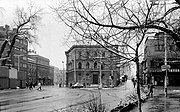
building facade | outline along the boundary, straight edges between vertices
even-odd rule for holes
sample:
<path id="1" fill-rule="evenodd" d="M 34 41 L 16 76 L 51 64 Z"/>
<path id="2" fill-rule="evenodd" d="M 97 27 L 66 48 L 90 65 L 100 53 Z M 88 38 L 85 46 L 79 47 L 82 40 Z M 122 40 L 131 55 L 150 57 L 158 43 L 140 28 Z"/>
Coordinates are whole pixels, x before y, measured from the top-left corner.
<path id="1" fill-rule="evenodd" d="M 26 78 L 28 69 L 27 66 L 28 44 L 27 40 L 23 37 L 17 36 L 16 39 L 15 43 L 10 54 L 10 56 L 8 60 L 6 62 L 6 66 L 7 66 L 17 69 L 17 79 L 16 79 L 18 83 L 17 84 L 20 88 L 24 88 L 25 86 Z M 4 44 L 5 39 L 8 39 L 6 38 L 6 34 L 5 32 L 9 31 L 8 35 L 10 36 L 9 41 L 10 43 L 12 40 L 13 36 L 16 29 L 12 29 L 12 31 L 8 25 L 5 25 L 5 27 L 1 26 L 0 28 L 2 36 L 1 35 L 0 44 L 1 42 L 0 47 L 2 47 L 3 42 Z M 2 58 L 7 56 L 7 51 L 9 50 L 10 46 L 9 42 L 8 44 L 6 46 L 5 50 L 2 55 Z M 15 80 L 14 78 L 13 80 Z"/>
<path id="2" fill-rule="evenodd" d="M 33 65 L 33 67 L 37 67 L 32 70 L 34 71 L 32 75 L 31 73 L 33 72 L 28 71 L 29 73 L 28 72 L 28 77 L 31 77 L 36 76 L 36 79 L 32 81 L 39 82 L 41 82 L 43 86 L 44 85 L 48 85 L 49 84 L 49 80 L 51 80 L 49 76 L 49 71 L 50 67 L 49 63 L 49 59 L 46 58 L 38 55 L 28 55 L 28 58 L 34 61 L 35 62 L 28 62 L 30 68 L 31 68 L 30 66 Z"/>
<path id="3" fill-rule="evenodd" d="M 66 63 L 66 85 L 69 86 L 76 83 L 77 82 L 84 84 L 85 87 L 89 86 L 99 84 L 101 83 L 104 86 L 108 86 L 112 85 L 116 86 L 118 81 L 119 81 L 120 76 L 119 72 L 119 68 L 116 66 L 117 64 L 115 60 L 118 60 L 118 57 L 117 57 L 112 53 L 98 45 L 73 45 L 69 50 L 65 52 L 66 56 Z"/>
<path id="4" fill-rule="evenodd" d="M 174 42 L 171 37 L 167 35 L 162 32 L 155 34 L 155 36 L 153 37 L 148 37 L 146 41 L 145 42 L 144 56 L 143 67 L 143 75 L 145 83 L 151 83 L 151 82 L 155 85 L 164 85 L 165 73 L 165 71 L 162 71 L 161 67 L 164 65 L 165 56 L 164 51 L 165 51 L 164 42 L 164 38 L 166 35 L 167 39 L 167 64 L 170 65 L 170 69 L 168 69 L 168 74 L 167 72 L 168 80 L 168 85 L 172 86 L 176 86 L 180 85 L 178 82 L 180 81 L 180 75 L 179 77 L 180 69 L 180 53 L 178 48 L 176 47 Z"/>
<path id="5" fill-rule="evenodd" d="M 59 68 L 55 67 L 54 70 L 54 84 L 60 87 L 64 87 L 66 84 L 66 77 L 65 74 L 66 76 L 66 71 L 64 70 L 60 70 Z"/>

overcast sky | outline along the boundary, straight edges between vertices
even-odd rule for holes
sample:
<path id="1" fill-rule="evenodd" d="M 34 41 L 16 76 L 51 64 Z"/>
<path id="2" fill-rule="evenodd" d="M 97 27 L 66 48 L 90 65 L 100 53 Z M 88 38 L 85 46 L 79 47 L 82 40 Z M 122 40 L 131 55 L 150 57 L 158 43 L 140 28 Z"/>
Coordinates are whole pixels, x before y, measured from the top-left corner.
<path id="1" fill-rule="evenodd" d="M 43 16 L 42 23 L 42 25 L 40 26 L 38 31 L 36 31 L 37 36 L 38 34 L 38 38 L 40 45 L 41 46 L 35 45 L 30 47 L 33 48 L 36 50 L 37 54 L 50 59 L 50 64 L 59 68 L 62 69 L 63 65 L 62 61 L 66 62 L 65 51 L 69 50 L 67 46 L 63 46 L 62 41 L 66 34 L 67 36 L 67 29 L 63 23 L 59 23 L 54 19 L 56 18 L 49 7 L 50 6 L 54 5 L 59 0 L 31 0 L 33 2 L 39 7 L 43 8 L 45 13 Z M 2 7 L 3 8 L 0 14 L 0 26 L 5 26 L 3 25 L 7 24 L 11 26 L 13 23 L 13 19 L 14 9 L 16 9 L 18 7 L 26 7 L 26 6 L 30 0 L 4 0 L 0 0 L 0 7 Z"/>

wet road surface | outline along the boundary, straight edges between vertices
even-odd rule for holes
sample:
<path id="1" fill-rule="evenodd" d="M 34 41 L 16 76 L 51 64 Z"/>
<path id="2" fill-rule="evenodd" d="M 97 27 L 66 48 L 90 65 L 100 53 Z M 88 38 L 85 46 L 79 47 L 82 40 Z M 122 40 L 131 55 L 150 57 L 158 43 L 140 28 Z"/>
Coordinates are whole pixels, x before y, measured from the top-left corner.
<path id="1" fill-rule="evenodd" d="M 53 86 L 44 86 L 42 91 L 25 89 L 4 90 L 0 91 L 0 111 L 3 112 L 50 112 L 58 110 L 66 109 L 67 108 L 84 104 L 89 102 L 97 98 L 101 98 L 101 102 L 108 105 L 108 107 L 110 110 L 116 107 L 122 98 L 123 100 L 124 96 L 126 96 L 128 92 L 133 90 L 131 83 L 128 81 L 126 84 L 120 87 L 112 88 L 108 88 L 100 90 L 94 89 L 83 88 L 83 89 L 60 88 Z"/>

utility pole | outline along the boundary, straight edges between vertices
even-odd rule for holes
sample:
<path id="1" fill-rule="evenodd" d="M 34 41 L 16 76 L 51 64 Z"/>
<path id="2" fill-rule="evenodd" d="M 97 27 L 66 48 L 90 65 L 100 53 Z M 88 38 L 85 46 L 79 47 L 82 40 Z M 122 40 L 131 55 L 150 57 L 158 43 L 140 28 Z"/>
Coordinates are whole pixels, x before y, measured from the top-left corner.
<path id="1" fill-rule="evenodd" d="M 62 80 L 62 85 L 64 88 L 64 61 L 62 61 L 63 65 L 63 70 L 62 73 L 63 71 Z"/>
<path id="2" fill-rule="evenodd" d="M 99 89 L 102 89 L 102 79 L 101 78 L 102 74 L 101 67 L 102 59 L 101 61 L 102 57 L 102 53 L 100 53 L 100 60 L 99 64 L 100 62 L 99 67 L 100 72 L 99 77 Z"/>
<path id="3" fill-rule="evenodd" d="M 165 60 L 164 61 L 166 67 L 167 65 L 167 36 L 165 32 L 164 42 L 165 52 Z M 165 97 L 167 97 L 167 78 L 168 80 L 167 72 L 167 68 L 165 71 L 164 87 Z M 164 10 L 166 13 L 166 1 L 164 0 Z M 165 20 L 166 22 L 166 18 L 165 16 Z"/>

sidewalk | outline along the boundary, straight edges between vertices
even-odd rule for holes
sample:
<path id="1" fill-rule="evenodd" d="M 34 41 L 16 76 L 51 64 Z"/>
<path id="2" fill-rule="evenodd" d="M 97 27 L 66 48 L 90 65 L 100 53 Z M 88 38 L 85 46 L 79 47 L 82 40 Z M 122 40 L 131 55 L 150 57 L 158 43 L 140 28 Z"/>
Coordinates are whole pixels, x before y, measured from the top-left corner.
<path id="1" fill-rule="evenodd" d="M 163 87 L 155 87 L 154 91 L 154 95 L 153 97 L 149 97 L 142 105 L 142 112 L 180 112 L 180 87 L 168 87 L 168 93 L 167 98 L 166 96 L 165 98 L 164 91 Z M 138 108 L 136 106 L 134 109 L 129 112 L 138 112 Z"/>

